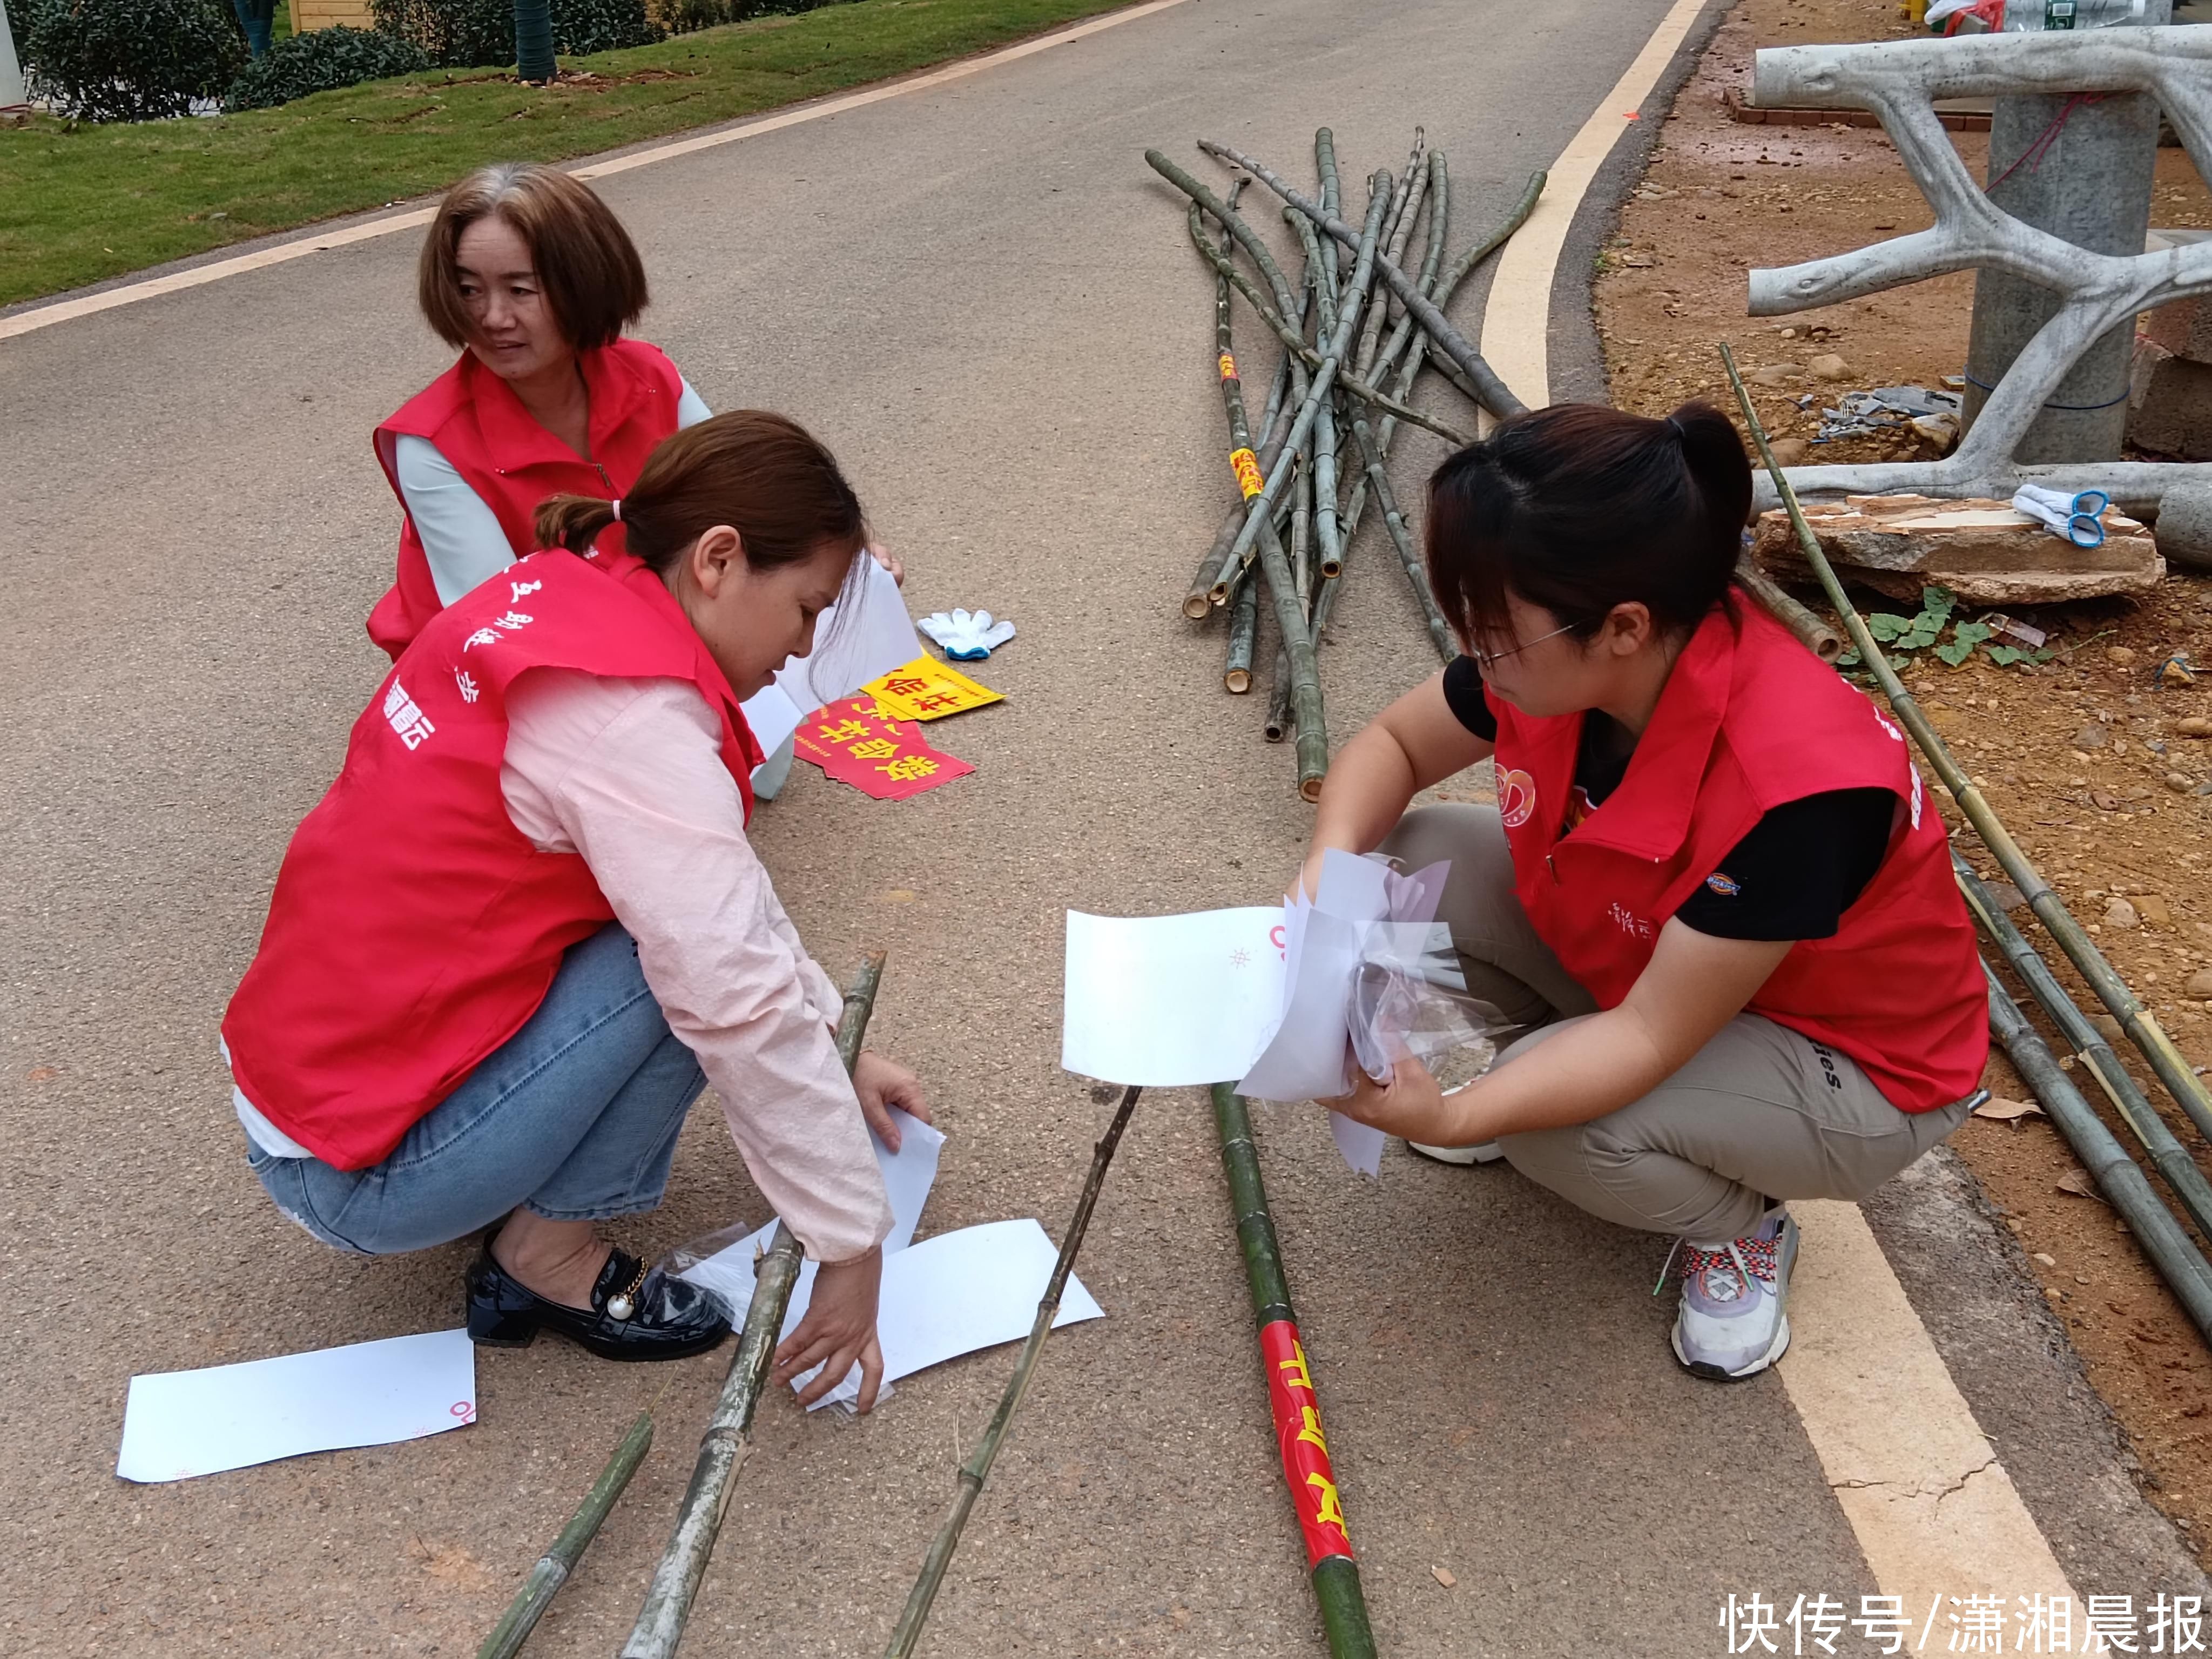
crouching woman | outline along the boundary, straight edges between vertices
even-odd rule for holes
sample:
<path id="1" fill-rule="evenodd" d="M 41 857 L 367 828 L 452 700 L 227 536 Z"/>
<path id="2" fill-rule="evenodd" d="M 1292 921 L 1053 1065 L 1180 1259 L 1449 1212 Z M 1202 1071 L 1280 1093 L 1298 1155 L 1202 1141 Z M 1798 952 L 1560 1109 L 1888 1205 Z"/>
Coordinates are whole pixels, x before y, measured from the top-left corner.
<path id="1" fill-rule="evenodd" d="M 829 453 L 782 416 L 739 410 L 695 424 L 661 442 L 622 501 L 556 495 L 538 510 L 540 550 L 428 618 L 355 726 L 339 778 L 296 831 L 279 872 L 261 945 L 224 1018 L 223 1034 L 252 1169 L 283 1212 L 331 1245 L 373 1255 L 425 1249 L 490 1229 L 465 1279 L 468 1330 L 477 1341 L 519 1346 L 550 1329 L 610 1359 L 675 1358 L 714 1346 L 729 1328 L 720 1303 L 602 1240 L 596 1224 L 658 1206 L 688 1108 L 712 1081 L 754 1180 L 821 1267 L 807 1316 L 777 1352 L 782 1376 L 824 1361 L 817 1394 L 862 1364 L 862 1404 L 872 1403 L 882 1364 L 874 1337 L 880 1255 L 890 1214 L 866 1127 L 896 1144 L 888 1105 L 927 1115 L 914 1077 L 871 1053 L 848 1079 L 831 1037 L 841 998 L 799 942 L 745 836 L 758 750 L 738 707 L 788 658 L 811 649 L 816 618 L 844 589 L 866 541 L 860 506 Z M 594 539 L 619 520 L 627 551 L 593 555 Z"/>
<path id="2" fill-rule="evenodd" d="M 1431 481 L 1426 525 L 1428 574 L 1468 654 L 1389 708 L 1339 755 L 1321 798 L 1309 887 L 1323 849 L 1382 850 L 1413 867 L 1452 860 L 1443 907 L 1474 993 L 1529 1030 L 1484 1077 L 1447 1095 L 1417 1062 L 1400 1066 L 1384 1089 L 1362 1081 L 1341 1109 L 1458 1163 L 1497 1157 L 1604 1221 L 1674 1236 L 1686 1273 L 1672 1346 L 1689 1370 L 1719 1380 L 1759 1373 L 1788 1346 L 1787 1293 L 1798 1237 L 1787 1200 L 1860 1198 L 1955 1128 L 1970 1109 L 1987 1055 L 1986 1004 L 1972 932 L 1952 878 L 1944 830 L 1893 725 L 1731 585 L 1752 486 L 1741 441 L 1718 411 L 1692 404 L 1662 421 L 1573 404 L 1524 415 L 1443 463 Z M 1419 791 L 1486 761 L 1494 763 L 1497 805 L 1408 805 Z"/>

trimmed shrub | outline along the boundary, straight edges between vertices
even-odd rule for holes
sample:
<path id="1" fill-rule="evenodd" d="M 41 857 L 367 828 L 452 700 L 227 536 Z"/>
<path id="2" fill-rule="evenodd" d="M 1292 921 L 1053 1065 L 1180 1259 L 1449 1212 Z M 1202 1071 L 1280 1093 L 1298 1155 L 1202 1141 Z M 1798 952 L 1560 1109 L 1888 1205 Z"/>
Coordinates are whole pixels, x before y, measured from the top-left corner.
<path id="1" fill-rule="evenodd" d="M 418 47 L 393 35 L 336 26 L 295 35 L 275 43 L 267 54 L 250 64 L 232 84 L 224 99 L 224 109 L 232 112 L 277 106 L 316 92 L 351 86 L 368 81 L 425 71 L 433 67 L 428 55 Z"/>
<path id="2" fill-rule="evenodd" d="M 647 9 L 653 21 L 669 33 L 681 33 L 763 16 L 794 15 L 844 2 L 841 0 L 647 0 Z"/>
<path id="3" fill-rule="evenodd" d="M 513 66 L 516 58 L 512 0 L 371 0 L 371 15 L 377 30 L 415 45 L 440 67 Z M 647 18 L 643 0 L 553 0 L 555 52 L 566 57 L 649 44 L 661 39 L 663 31 Z"/>
<path id="4" fill-rule="evenodd" d="M 219 99 L 247 60 L 246 46 L 228 0 L 52 0 L 29 29 L 27 52 L 32 83 L 63 114 L 98 121 L 143 120 L 188 114 L 194 100 Z"/>

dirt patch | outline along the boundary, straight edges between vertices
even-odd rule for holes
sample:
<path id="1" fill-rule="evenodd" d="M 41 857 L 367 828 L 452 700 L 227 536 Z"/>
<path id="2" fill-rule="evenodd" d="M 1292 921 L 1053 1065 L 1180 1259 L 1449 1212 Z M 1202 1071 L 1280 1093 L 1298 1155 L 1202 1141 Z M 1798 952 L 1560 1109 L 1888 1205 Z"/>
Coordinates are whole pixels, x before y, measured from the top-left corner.
<path id="1" fill-rule="evenodd" d="M 1621 407 L 1656 416 L 1692 397 L 1733 408 L 1715 343 L 1731 343 L 1771 434 L 1810 442 L 1819 417 L 1800 398 L 1898 383 L 1940 387 L 1963 368 L 1974 278 L 1966 272 L 1779 320 L 1746 316 L 1746 270 L 1791 264 L 1930 226 L 1934 216 L 1878 128 L 1740 124 L 1729 118 L 1729 96 L 1747 96 L 1757 46 L 1905 38 L 1895 0 L 1740 0 L 1677 102 L 1601 264 L 1595 300 L 1613 398 Z M 2212 582 L 2174 575 L 2147 597 L 2014 612 L 2048 634 L 2060 654 L 2042 665 L 1998 668 L 1978 653 L 1954 669 L 1923 655 L 1905 677 L 2019 842 L 2199 1069 L 2212 1062 L 2212 1000 L 2184 993 L 2212 964 L 2212 741 L 2183 734 L 2182 720 L 2212 717 L 2212 674 L 2185 688 L 2161 685 L 2160 666 L 2177 653 L 2212 664 Z M 2000 1209 L 2136 1452 L 2147 1490 L 2212 1562 L 2212 1354 L 2106 1205 L 2060 1187 L 2078 1162 L 2045 1120 L 1972 1121 L 1952 1143 Z M 2160 151 L 2153 224 L 2212 227 L 2212 202 L 2184 151 Z M 1887 434 L 1838 440 L 1813 452 L 1822 462 L 1933 458 L 1919 440 Z M 1987 133 L 1954 131 L 1950 137 L 1973 177 L 1985 172 Z M 2024 1085 L 2001 1058 L 1987 1079 L 1999 1095 L 2026 1099 Z M 2045 952 L 2086 1012 L 2101 1012 L 2053 946 Z M 1987 877 L 2000 874 L 1970 829 L 1960 843 Z M 1844 360 L 1840 380 L 1816 380 L 1811 360 L 1831 353 Z M 2185 1145 L 2203 1147 L 2179 1111 L 2167 1112 Z M 2145 1068 L 2132 1065 L 2149 1098 L 2165 1099 Z M 2015 914 L 2039 945 L 2049 943 L 2023 912 Z M 1866 608 L 1911 610 L 1867 594 Z"/>

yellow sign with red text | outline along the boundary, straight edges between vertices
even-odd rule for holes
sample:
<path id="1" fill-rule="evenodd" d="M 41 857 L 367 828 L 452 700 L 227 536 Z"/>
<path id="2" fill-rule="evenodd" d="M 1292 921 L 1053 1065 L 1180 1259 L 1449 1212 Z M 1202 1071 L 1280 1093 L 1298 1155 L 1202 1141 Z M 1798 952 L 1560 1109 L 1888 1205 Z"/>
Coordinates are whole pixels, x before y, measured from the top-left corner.
<path id="1" fill-rule="evenodd" d="M 984 687 L 952 667 L 925 655 L 870 683 L 861 689 L 895 718 L 919 721 L 932 720 L 1003 700 L 1002 695 Z"/>

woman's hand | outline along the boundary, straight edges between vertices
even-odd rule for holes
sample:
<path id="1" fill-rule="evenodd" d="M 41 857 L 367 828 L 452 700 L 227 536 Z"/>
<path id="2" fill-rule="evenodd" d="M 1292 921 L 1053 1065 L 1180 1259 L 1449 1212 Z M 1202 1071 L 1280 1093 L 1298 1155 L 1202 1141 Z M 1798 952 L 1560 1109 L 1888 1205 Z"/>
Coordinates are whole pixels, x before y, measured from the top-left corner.
<path id="1" fill-rule="evenodd" d="M 866 550 L 874 561 L 893 577 L 895 584 L 902 587 L 906 569 L 897 556 L 875 540 L 872 534 L 866 544 Z"/>
<path id="2" fill-rule="evenodd" d="M 916 1075 L 870 1049 L 862 1049 L 853 1070 L 853 1084 L 867 1124 L 894 1154 L 900 1150 L 901 1133 L 890 1108 L 896 1106 L 924 1123 L 933 1121 L 921 1086 Z"/>
<path id="3" fill-rule="evenodd" d="M 881 1385 L 884 1362 L 876 1331 L 882 1263 L 880 1249 L 845 1262 L 819 1266 L 805 1316 L 775 1350 L 773 1380 L 781 1385 L 819 1363 L 823 1369 L 798 1395 L 801 1407 L 810 1407 L 839 1385 L 857 1361 L 862 1370 L 856 1410 L 865 1414 L 873 1407 Z"/>
<path id="4" fill-rule="evenodd" d="M 1320 1103 L 1360 1122 L 1407 1139 L 1445 1146 L 1462 1144 L 1464 1115 L 1462 1094 L 1447 1099 L 1431 1073 L 1415 1058 L 1398 1060 L 1388 1085 L 1377 1085 L 1355 1061 L 1352 1068 L 1355 1082 L 1350 1095 Z"/>

